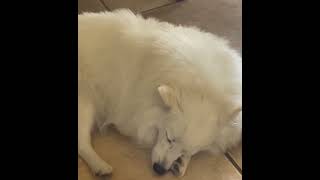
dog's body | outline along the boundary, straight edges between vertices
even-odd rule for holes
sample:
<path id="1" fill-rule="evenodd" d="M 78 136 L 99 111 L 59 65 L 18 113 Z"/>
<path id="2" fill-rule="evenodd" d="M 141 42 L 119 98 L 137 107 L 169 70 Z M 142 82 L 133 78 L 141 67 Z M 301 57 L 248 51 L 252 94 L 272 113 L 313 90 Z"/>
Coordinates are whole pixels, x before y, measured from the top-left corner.
<path id="1" fill-rule="evenodd" d="M 242 91 L 241 58 L 234 50 L 230 49 L 225 41 L 211 34 L 203 32 L 195 28 L 179 27 L 152 19 L 144 19 L 126 10 L 120 10 L 115 12 L 97 13 L 90 13 L 79 15 L 78 25 L 79 29 L 79 40 L 78 97 L 79 135 L 78 133 L 79 154 L 88 164 L 95 173 L 102 175 L 111 173 L 112 168 L 98 156 L 92 148 L 90 142 L 92 126 L 96 125 L 101 128 L 112 124 L 124 135 L 134 138 L 139 143 L 153 148 L 152 161 L 155 171 L 161 174 L 170 169 L 178 175 L 183 175 L 191 156 L 197 152 L 205 150 L 222 151 L 238 142 L 241 138 Z"/>

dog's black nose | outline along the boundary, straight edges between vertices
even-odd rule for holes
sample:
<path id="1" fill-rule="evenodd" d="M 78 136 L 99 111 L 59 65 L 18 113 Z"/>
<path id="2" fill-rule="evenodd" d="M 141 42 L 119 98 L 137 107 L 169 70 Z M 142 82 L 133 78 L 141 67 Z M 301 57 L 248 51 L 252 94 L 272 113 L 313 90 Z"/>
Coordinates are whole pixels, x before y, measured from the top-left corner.
<path id="1" fill-rule="evenodd" d="M 165 174 L 166 170 L 164 167 L 157 163 L 154 163 L 153 168 L 155 172 L 159 175 L 161 175 Z"/>

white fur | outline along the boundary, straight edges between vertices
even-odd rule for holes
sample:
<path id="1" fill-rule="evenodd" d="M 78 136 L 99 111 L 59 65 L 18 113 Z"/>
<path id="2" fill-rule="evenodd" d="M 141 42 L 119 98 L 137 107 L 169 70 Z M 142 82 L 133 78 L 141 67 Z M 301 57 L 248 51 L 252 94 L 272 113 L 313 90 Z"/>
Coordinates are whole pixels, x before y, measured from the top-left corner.
<path id="1" fill-rule="evenodd" d="M 159 163 L 167 170 L 173 167 L 177 158 L 181 157 L 184 163 L 180 164 L 180 168 L 176 174 L 182 176 L 192 155 L 202 150 L 223 151 L 235 144 L 241 139 L 242 89 L 242 61 L 240 56 L 230 47 L 226 41 L 214 35 L 202 31 L 194 27 L 177 26 L 150 18 L 145 19 L 127 10 L 119 10 L 114 12 L 94 13 L 86 13 L 78 16 L 79 39 L 78 50 L 79 62 L 78 73 L 79 147 L 79 155 L 85 160 L 95 173 L 102 175 L 111 173 L 112 167 L 105 162 L 95 153 L 90 144 L 90 133 L 93 125 L 97 125 L 101 129 L 113 124 L 122 134 L 133 138 L 139 143 L 153 148 L 152 157 L 152 163 Z M 167 138 L 172 138 L 174 142 L 169 143 Z"/>

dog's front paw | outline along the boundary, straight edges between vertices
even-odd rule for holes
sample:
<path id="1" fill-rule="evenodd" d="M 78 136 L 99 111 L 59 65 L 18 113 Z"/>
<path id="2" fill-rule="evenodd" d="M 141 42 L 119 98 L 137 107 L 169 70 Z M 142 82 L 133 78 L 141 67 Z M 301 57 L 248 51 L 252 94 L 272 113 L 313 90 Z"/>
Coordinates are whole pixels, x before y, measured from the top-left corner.
<path id="1" fill-rule="evenodd" d="M 182 166 L 180 166 L 182 165 L 176 162 L 174 162 L 171 169 L 170 169 L 172 173 L 176 176 L 181 177 L 184 175 L 184 171 Z"/>
<path id="2" fill-rule="evenodd" d="M 92 167 L 92 170 L 95 176 L 103 176 L 110 175 L 112 173 L 113 169 L 109 164 L 105 163 L 101 164 L 96 164 L 96 165 Z"/>
<path id="3" fill-rule="evenodd" d="M 182 156 L 176 160 L 172 165 L 170 169 L 175 176 L 181 177 L 185 175 L 187 169 L 188 163 L 189 165 L 190 157 L 188 156 Z"/>

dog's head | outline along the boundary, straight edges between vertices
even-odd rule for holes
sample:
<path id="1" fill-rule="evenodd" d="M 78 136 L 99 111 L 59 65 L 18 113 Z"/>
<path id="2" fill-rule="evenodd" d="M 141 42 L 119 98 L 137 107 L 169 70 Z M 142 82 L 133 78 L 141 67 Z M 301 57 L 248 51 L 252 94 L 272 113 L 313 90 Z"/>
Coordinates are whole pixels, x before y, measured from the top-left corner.
<path id="1" fill-rule="evenodd" d="M 161 98 L 167 110 L 167 115 L 163 120 L 158 130 L 157 140 L 152 152 L 152 157 L 153 169 L 159 174 L 163 174 L 169 170 L 171 170 L 176 176 L 183 176 L 187 168 L 191 156 L 200 151 L 208 150 L 212 145 L 215 140 L 215 137 L 219 136 L 219 131 L 225 122 L 220 119 L 224 118 L 221 113 L 222 112 L 221 107 L 211 102 L 210 98 L 206 98 L 203 94 L 178 90 L 166 85 L 161 85 L 158 89 Z M 240 111 L 231 112 L 232 116 L 236 115 Z"/>

